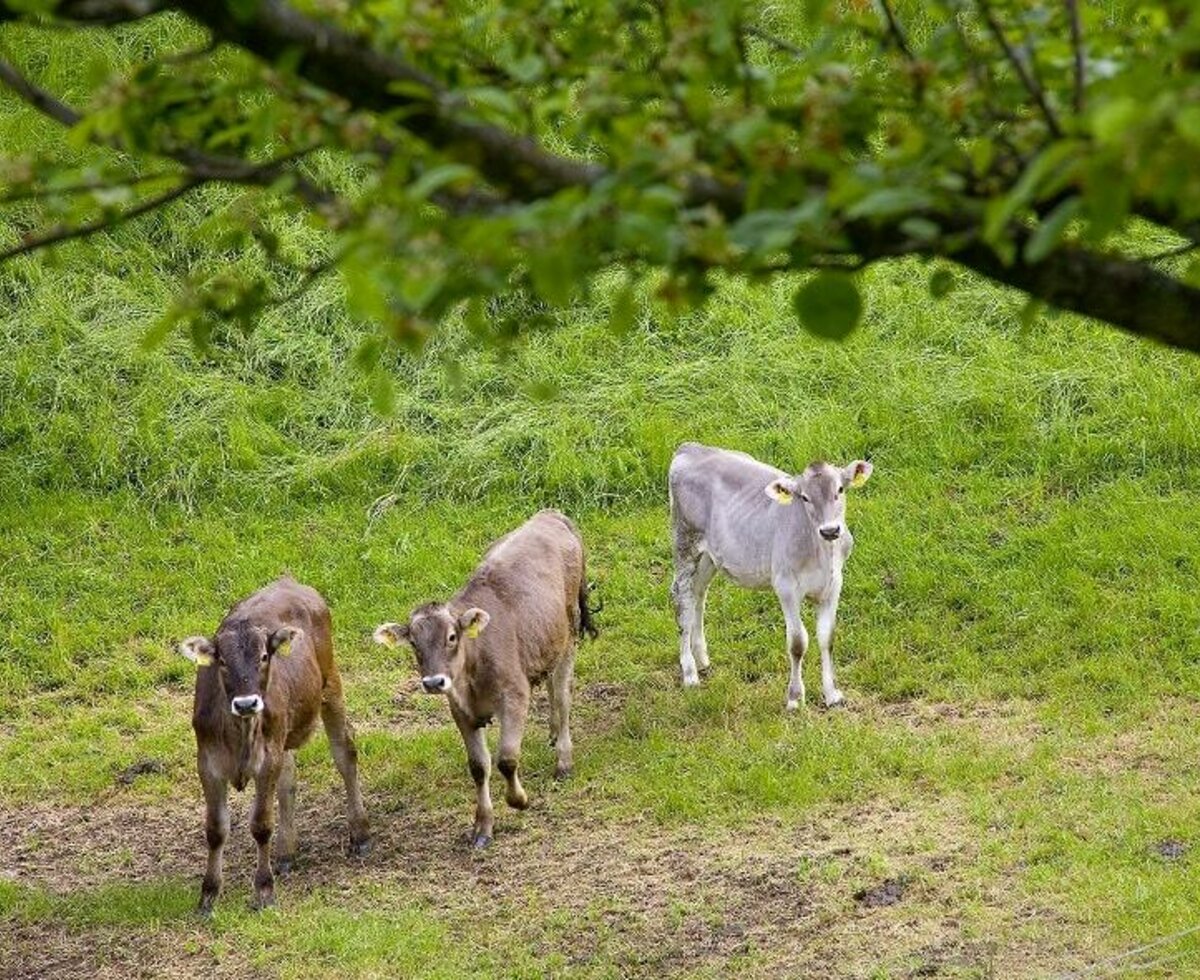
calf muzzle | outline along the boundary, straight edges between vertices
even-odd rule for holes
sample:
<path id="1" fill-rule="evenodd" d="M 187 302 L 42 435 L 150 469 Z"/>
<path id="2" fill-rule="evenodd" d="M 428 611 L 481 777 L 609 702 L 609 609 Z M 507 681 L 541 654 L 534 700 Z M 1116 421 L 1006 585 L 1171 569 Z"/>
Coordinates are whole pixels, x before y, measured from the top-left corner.
<path id="1" fill-rule="evenodd" d="M 841 529 L 840 525 L 826 525 L 819 528 L 819 533 L 826 541 L 833 541 L 838 539 L 841 534 Z"/>
<path id="2" fill-rule="evenodd" d="M 234 697 L 231 703 L 231 709 L 234 715 L 241 717 L 250 717 L 259 713 L 263 710 L 264 704 L 263 699 L 258 695 Z"/>
<path id="3" fill-rule="evenodd" d="M 451 680 L 446 674 L 438 674 L 422 677 L 422 684 L 426 693 L 440 693 L 448 691 L 451 686 Z"/>

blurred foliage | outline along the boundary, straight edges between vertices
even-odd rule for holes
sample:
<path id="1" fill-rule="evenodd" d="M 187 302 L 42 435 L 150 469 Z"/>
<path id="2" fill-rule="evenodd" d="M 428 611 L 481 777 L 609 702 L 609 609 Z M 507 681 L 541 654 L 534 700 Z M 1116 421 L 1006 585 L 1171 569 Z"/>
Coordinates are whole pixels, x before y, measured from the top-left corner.
<path id="1" fill-rule="evenodd" d="M 866 262 L 902 253 L 959 258 L 981 244 L 1005 262 L 1043 263 L 1068 241 L 1107 254 L 1129 253 L 1128 224 L 1138 215 L 1180 232 L 1186 253 L 1200 203 L 1200 15 L 1185 2 L 1132 3 L 811 0 L 790 6 L 732 0 L 580 2 L 383 0 L 302 4 L 314 24 L 344 28 L 365 56 L 390 58 L 405 71 L 391 86 L 395 109 L 366 108 L 306 81 L 305 56 L 295 47 L 267 60 L 212 40 L 196 23 L 221 6 L 180 0 L 179 11 L 101 29 L 129 53 L 117 67 L 95 52 L 96 28 L 74 26 L 86 4 L 0 4 L 0 40 L 18 69 L 39 80 L 37 38 L 54 15 L 92 65 L 79 92 L 62 93 L 82 114 L 63 146 L 0 153 L 0 186 L 9 246 L 23 251 L 51 231 L 122 220 L 127 210 L 185 182 L 222 180 L 188 164 L 195 152 L 260 168 L 233 179 L 246 194 L 195 229 L 196 247 L 229 260 L 189 276 L 151 340 L 183 324 L 202 348 L 222 321 L 250 330 L 265 311 L 333 269 L 341 271 L 352 312 L 415 348 L 452 312 L 461 312 L 478 340 L 500 344 L 547 323 L 614 262 L 628 270 L 630 293 L 647 277 L 656 299 L 677 310 L 705 301 L 715 268 L 755 277 L 812 268 L 854 271 Z M 861 318 L 854 276 L 826 274 L 796 293 L 798 320 L 819 335 L 844 337 Z M 326 233 L 318 255 L 287 249 L 272 227 L 280 212 L 311 210 Z M 538 158 L 531 166 L 594 164 L 585 176 L 530 194 L 522 147 Z M 513 139 L 511 180 L 482 177 L 481 155 L 497 140 Z M 276 0 L 226 5 L 235 21 L 284 7 Z M 1200 281 L 1200 267 L 1175 258 L 1168 271 Z M 250 273 L 237 257 L 253 250 L 269 260 Z M 633 316 L 629 299 L 613 313 L 617 331 Z M 443 139 L 436 125 L 449 118 L 459 128 Z M 1133 268 L 1163 265 L 1127 254 Z M 538 302 L 495 303 L 507 293 Z M 940 296 L 949 283 L 935 276 L 931 292 Z"/>

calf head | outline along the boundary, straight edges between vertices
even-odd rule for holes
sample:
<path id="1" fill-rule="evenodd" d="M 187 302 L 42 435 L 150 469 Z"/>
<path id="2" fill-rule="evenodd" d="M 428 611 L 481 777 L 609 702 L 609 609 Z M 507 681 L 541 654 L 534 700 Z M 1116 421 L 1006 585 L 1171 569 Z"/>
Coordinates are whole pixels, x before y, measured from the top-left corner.
<path id="1" fill-rule="evenodd" d="M 782 505 L 791 505 L 797 496 L 805 508 L 813 525 L 824 540 L 834 542 L 845 532 L 845 507 L 846 493 L 850 488 L 861 486 L 871 475 L 873 467 L 869 461 L 857 460 L 841 468 L 824 462 L 813 462 L 800 475 L 775 479 L 765 489 L 767 495 Z"/>
<path id="2" fill-rule="evenodd" d="M 215 668 L 219 671 L 222 688 L 230 700 L 230 711 L 238 718 L 251 718 L 261 713 L 265 704 L 263 694 L 267 688 L 273 657 L 287 655 L 293 642 L 303 636 L 303 630 L 286 625 L 273 630 L 243 623 L 220 631 L 212 641 L 202 636 L 191 637 L 179 644 L 179 652 L 201 668 Z"/>
<path id="3" fill-rule="evenodd" d="M 407 624 L 385 623 L 376 628 L 373 635 L 376 642 L 391 647 L 399 643 L 409 644 L 415 653 L 423 687 L 427 693 L 447 693 L 464 665 L 464 640 L 476 637 L 487 627 L 490 617 L 486 611 L 473 607 L 456 616 L 445 603 L 424 605 L 415 611 Z"/>

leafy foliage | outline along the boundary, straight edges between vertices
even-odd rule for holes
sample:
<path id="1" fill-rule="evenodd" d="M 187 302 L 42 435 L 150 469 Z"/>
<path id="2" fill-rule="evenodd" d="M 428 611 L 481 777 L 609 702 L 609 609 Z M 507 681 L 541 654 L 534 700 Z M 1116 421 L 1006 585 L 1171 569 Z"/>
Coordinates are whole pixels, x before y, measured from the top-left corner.
<path id="1" fill-rule="evenodd" d="M 97 70 L 77 113 L 5 62 L 1 81 L 69 129 L 73 152 L 4 157 L 0 174 L 8 207 L 33 210 L 31 228 L 12 243 L 8 256 L 102 228 L 214 181 L 252 186 L 247 198 L 206 222 L 206 248 L 230 256 L 258 249 L 285 275 L 310 279 L 340 269 L 356 312 L 402 343 L 420 347 L 450 312 L 463 310 L 480 339 L 501 344 L 572 303 L 600 270 L 621 263 L 636 283 L 651 274 L 656 298 L 677 309 L 704 302 L 715 270 L 759 277 L 832 266 L 850 272 L 874 260 L 905 254 L 945 257 L 1052 303 L 1182 346 L 1200 347 L 1200 294 L 1170 261 L 1136 255 L 1127 232 L 1131 220 L 1146 218 L 1180 234 L 1186 251 L 1200 215 L 1200 177 L 1190 162 L 1200 141 L 1200 15 L 1183 1 L 1090 5 L 1073 2 L 810 2 L 785 9 L 744 2 L 490 2 L 334 4 L 309 13 L 276 0 L 240 3 L 199 0 L 50 0 L 31 6 L 0 2 L 0 20 L 102 22 L 115 37 L 144 44 L 115 76 Z M 290 299 L 273 276 L 246 276 L 235 261 L 219 273 L 188 281 L 154 338 L 183 323 L 203 345 L 220 319 L 251 328 L 267 306 Z M 822 276 L 796 294 L 800 323 L 820 335 L 843 337 L 858 321 L 857 292 L 846 278 Z M 270 226 L 280 207 L 312 210 L 328 233 L 320 259 L 285 253 Z M 537 297 L 545 312 L 516 322 L 491 300 L 515 292 Z M 321 181 L 324 160 L 353 161 L 357 179 L 334 187 Z M 3 28 L 36 77 L 28 26 Z"/>

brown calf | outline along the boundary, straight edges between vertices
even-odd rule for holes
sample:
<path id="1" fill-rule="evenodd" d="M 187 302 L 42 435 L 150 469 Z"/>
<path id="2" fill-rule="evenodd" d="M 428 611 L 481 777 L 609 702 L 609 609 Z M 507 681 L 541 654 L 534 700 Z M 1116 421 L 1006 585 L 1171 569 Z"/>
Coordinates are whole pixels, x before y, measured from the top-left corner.
<path id="1" fill-rule="evenodd" d="M 533 685 L 546 679 L 549 693 L 551 740 L 557 752 L 556 778 L 568 776 L 572 765 L 572 746 L 569 725 L 570 699 L 575 647 L 581 632 L 596 633 L 588 608 L 583 543 L 573 523 L 559 512 L 546 509 L 493 545 L 466 585 L 447 603 L 429 603 L 415 610 L 407 624 L 386 623 L 375 629 L 375 641 L 391 646 L 403 641 L 414 648 L 426 692 L 447 694 L 450 710 L 464 741 L 478 799 L 472 843 L 480 848 L 491 841 L 494 820 L 489 788 L 490 758 L 483 730 L 495 714 L 500 718 L 499 769 L 507 783 L 506 801 L 512 807 L 525 810 L 529 800 L 518 778 L 518 761 Z"/>
<path id="2" fill-rule="evenodd" d="M 205 796 L 208 862 L 200 896 L 200 912 L 209 913 L 221 889 L 223 849 L 229 832 L 228 782 L 240 791 L 253 779 L 256 788 L 250 828 L 259 850 L 255 880 L 255 904 L 260 907 L 272 904 L 274 883 L 269 848 L 275 821 L 274 798 L 278 796 L 281 835 L 277 865 L 284 873 L 295 855 L 295 750 L 309 739 L 320 716 L 330 741 L 333 758 L 346 786 L 352 852 L 362 854 L 369 848 L 369 834 L 359 786 L 352 730 L 346 718 L 340 677 L 333 659 L 330 612 L 318 592 L 285 576 L 235 605 L 222 622 L 213 640 L 199 636 L 184 640 L 178 650 L 198 665 L 193 716 L 199 775 Z"/>

